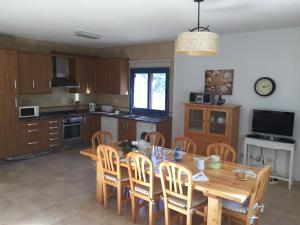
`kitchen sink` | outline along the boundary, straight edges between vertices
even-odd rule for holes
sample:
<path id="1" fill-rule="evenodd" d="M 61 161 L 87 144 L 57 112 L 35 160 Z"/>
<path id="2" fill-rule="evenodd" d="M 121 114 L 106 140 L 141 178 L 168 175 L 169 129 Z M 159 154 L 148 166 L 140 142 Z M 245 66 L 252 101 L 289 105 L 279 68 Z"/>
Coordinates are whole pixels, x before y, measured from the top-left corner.
<path id="1" fill-rule="evenodd" d="M 132 115 L 123 115 L 122 117 L 126 118 L 135 119 L 140 117 L 138 115 L 134 115 L 130 114 Z"/>

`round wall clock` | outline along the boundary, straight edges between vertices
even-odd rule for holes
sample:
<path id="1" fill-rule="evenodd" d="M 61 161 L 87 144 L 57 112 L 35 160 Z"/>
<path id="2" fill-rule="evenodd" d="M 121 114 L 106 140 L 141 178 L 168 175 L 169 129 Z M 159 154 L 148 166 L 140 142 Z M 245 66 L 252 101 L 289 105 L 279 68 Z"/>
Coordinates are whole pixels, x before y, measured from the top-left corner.
<path id="1" fill-rule="evenodd" d="M 262 77 L 257 80 L 254 85 L 254 89 L 257 94 L 261 96 L 269 96 L 274 93 L 274 92 L 276 88 L 276 84 L 274 80 L 268 77 Z"/>

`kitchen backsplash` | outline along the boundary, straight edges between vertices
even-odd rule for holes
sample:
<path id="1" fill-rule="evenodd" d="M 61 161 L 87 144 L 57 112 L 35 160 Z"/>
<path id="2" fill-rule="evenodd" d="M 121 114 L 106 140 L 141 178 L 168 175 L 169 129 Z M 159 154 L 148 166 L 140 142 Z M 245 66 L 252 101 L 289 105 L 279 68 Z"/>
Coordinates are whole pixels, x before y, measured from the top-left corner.
<path id="1" fill-rule="evenodd" d="M 78 100 L 80 101 L 81 108 L 87 108 L 87 103 L 93 102 L 100 106 L 105 104 L 110 105 L 114 105 L 115 109 L 119 109 L 122 111 L 129 111 L 129 96 L 114 95 L 102 94 L 79 94 L 69 93 L 67 88 L 53 88 L 53 94 L 33 95 L 19 95 L 19 106 L 33 105 L 37 105 L 41 107 L 41 111 L 49 111 L 54 108 L 65 108 L 67 109 L 75 107 L 75 101 Z"/>

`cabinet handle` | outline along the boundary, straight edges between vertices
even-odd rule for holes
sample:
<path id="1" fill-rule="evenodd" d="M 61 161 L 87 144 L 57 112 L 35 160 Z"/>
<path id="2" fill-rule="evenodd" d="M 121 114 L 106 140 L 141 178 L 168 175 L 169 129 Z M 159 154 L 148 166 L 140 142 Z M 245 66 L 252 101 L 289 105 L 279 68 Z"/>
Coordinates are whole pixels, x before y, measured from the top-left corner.
<path id="1" fill-rule="evenodd" d="M 14 81 L 14 85 L 15 91 L 17 88 L 17 83 L 15 79 Z"/>
<path id="2" fill-rule="evenodd" d="M 49 121 L 49 124 L 58 123 L 60 121 Z"/>
<path id="3" fill-rule="evenodd" d="M 50 132 L 49 134 L 50 136 L 60 134 L 57 132 Z"/>
<path id="4" fill-rule="evenodd" d="M 49 147 L 53 147 L 58 146 L 58 144 L 50 144 Z"/>
<path id="5" fill-rule="evenodd" d="M 56 126 L 53 126 L 55 127 L 49 127 L 50 130 L 54 129 L 58 129 L 60 127 Z"/>
<path id="6" fill-rule="evenodd" d="M 37 123 L 30 123 L 26 125 L 30 126 L 35 126 L 39 124 Z"/>
<path id="7" fill-rule="evenodd" d="M 36 132 L 40 130 L 38 129 L 31 129 L 33 130 L 28 130 L 29 133 L 34 132 Z"/>
<path id="8" fill-rule="evenodd" d="M 38 144 L 40 142 L 30 142 L 27 144 L 31 145 Z"/>
<path id="9" fill-rule="evenodd" d="M 59 140 L 59 138 L 52 138 L 48 139 L 51 141 Z"/>
<path id="10" fill-rule="evenodd" d="M 15 98 L 15 107 L 18 108 L 18 101 L 16 97 Z"/>

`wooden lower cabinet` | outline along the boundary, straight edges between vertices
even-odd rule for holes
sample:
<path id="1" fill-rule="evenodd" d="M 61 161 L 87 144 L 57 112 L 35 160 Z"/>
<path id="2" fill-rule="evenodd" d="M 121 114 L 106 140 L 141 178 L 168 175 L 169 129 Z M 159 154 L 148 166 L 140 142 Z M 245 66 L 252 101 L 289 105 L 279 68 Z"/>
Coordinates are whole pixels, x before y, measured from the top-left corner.
<path id="1" fill-rule="evenodd" d="M 172 121 L 173 120 L 169 119 L 167 120 L 166 120 L 156 124 L 156 131 L 162 133 L 164 135 L 165 139 L 165 147 L 170 148 L 171 148 L 172 136 Z"/>
<path id="2" fill-rule="evenodd" d="M 19 136 L 19 153 L 23 154 L 26 153 L 30 153 L 42 150 L 54 148 L 60 146 L 62 142 L 62 121 L 59 117 L 59 119 L 32 119 L 30 120 L 26 119 L 20 121 L 19 126 L 20 135 Z"/>
<path id="3" fill-rule="evenodd" d="M 118 122 L 118 139 L 119 141 L 130 140 L 136 140 L 136 122 L 135 120 L 127 119 L 120 119 L 119 117 Z"/>
<path id="4" fill-rule="evenodd" d="M 9 156 L 14 155 L 18 153 L 17 145 L 18 131 L 17 105 L 16 98 L 14 95 L 0 95 L 0 116 L 1 114 L 0 121 L 0 158 L 3 158 Z"/>
<path id="5" fill-rule="evenodd" d="M 91 115 L 93 114 L 84 116 L 83 123 L 83 141 L 84 143 L 91 142 L 92 135 L 97 131 L 101 130 L 101 116 L 97 115 Z"/>

